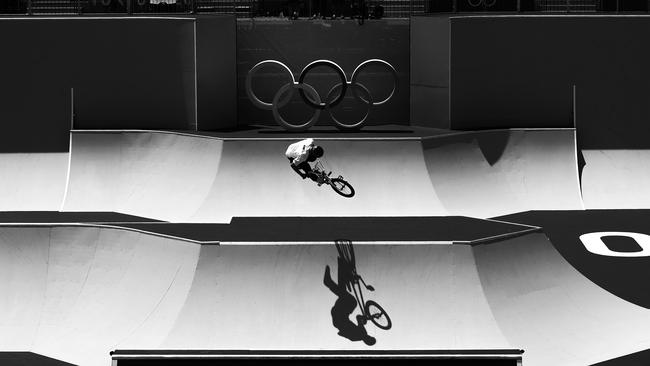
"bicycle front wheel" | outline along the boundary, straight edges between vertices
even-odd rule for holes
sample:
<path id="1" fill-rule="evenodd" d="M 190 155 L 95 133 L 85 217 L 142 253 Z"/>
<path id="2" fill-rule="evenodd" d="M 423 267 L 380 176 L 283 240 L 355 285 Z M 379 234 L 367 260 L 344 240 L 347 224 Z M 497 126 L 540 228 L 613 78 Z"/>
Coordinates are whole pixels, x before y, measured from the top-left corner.
<path id="1" fill-rule="evenodd" d="M 353 187 L 347 182 L 344 180 L 340 178 L 335 178 L 331 179 L 330 184 L 334 191 L 338 193 L 340 195 L 347 198 L 354 196 L 355 192 Z"/>
<path id="2" fill-rule="evenodd" d="M 392 321 L 391 320 L 383 308 L 378 304 L 374 301 L 370 300 L 365 303 L 365 311 L 367 316 L 375 325 L 381 329 L 386 330 L 390 329 L 392 325 Z"/>

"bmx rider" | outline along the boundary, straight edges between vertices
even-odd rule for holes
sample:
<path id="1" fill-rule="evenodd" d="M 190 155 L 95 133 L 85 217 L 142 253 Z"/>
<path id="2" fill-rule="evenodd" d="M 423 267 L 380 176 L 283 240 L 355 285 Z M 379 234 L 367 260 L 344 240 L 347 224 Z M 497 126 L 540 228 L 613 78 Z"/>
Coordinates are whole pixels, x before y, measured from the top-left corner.
<path id="1" fill-rule="evenodd" d="M 292 144 L 288 146 L 285 155 L 289 160 L 291 168 L 304 179 L 308 177 L 317 182 L 319 186 L 323 184 L 324 180 L 320 175 L 314 173 L 312 167 L 309 163 L 315 162 L 324 155 L 324 151 L 322 147 L 315 145 L 313 138 L 307 138 Z"/>

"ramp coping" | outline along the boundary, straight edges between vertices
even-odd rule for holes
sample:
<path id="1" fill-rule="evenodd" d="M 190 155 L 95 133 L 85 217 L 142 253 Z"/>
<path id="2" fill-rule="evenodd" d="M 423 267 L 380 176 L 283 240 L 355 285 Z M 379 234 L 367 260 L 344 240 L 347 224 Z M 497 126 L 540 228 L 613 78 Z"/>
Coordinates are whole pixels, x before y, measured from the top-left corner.
<path id="1" fill-rule="evenodd" d="M 227 141 L 292 141 L 309 137 L 324 141 L 421 141 L 425 140 L 472 134 L 502 131 L 572 131 L 576 128 L 511 128 L 509 129 L 496 129 L 463 131 L 448 131 L 450 132 L 429 136 L 420 136 L 402 137 L 398 136 L 390 137 L 374 137 L 370 136 L 366 137 L 317 137 L 307 134 L 288 137 L 229 137 L 215 136 L 196 134 L 189 132 L 159 130 L 129 129 L 74 129 L 69 132 L 74 133 L 111 133 L 115 134 L 124 133 L 155 133 L 168 134 L 191 137 Z"/>
<path id="2" fill-rule="evenodd" d="M 348 358 L 368 358 L 435 359 L 463 358 L 482 359 L 521 359 L 524 349 L 468 349 L 466 350 L 390 350 L 368 351 L 364 350 L 354 351 L 334 351 L 326 350 L 312 351 L 308 350 L 292 351 L 261 351 L 239 350 L 228 351 L 214 350 L 116 350 L 109 352 L 113 360 L 126 359 L 160 359 L 164 358 L 171 359 L 175 358 L 190 359 L 216 359 L 223 358 L 230 359 L 237 358 L 241 359 L 274 358 L 294 359 L 333 358 L 337 359 Z"/>
<path id="3" fill-rule="evenodd" d="M 248 246 L 257 245 L 284 245 L 288 246 L 295 245 L 329 245 L 334 243 L 335 239 L 324 241 L 320 240 L 306 241 L 240 241 L 232 240 L 228 241 L 210 240 L 199 240 L 130 227 L 125 225 L 139 224 L 156 225 L 170 224 L 166 222 L 139 222 L 95 222 L 89 223 L 67 222 L 57 222 L 53 223 L 41 222 L 36 223 L 32 222 L 10 222 L 0 223 L 0 227 L 90 227 L 111 229 L 128 231 L 155 236 L 167 239 L 177 240 L 202 245 L 221 245 L 225 246 L 232 245 Z M 541 228 L 521 224 L 502 222 L 514 225 L 521 226 L 527 228 L 520 231 L 507 233 L 470 240 L 375 240 L 371 241 L 355 240 L 353 241 L 355 245 L 472 245 L 483 244 L 498 240 L 516 237 L 540 230 Z M 121 223 L 126 226 L 120 226 Z"/>

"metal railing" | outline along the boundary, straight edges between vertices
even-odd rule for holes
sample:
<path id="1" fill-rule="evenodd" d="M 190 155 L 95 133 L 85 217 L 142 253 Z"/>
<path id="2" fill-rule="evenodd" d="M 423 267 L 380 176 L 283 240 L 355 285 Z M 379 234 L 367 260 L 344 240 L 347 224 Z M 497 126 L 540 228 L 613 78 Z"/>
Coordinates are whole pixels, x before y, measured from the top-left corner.
<path id="1" fill-rule="evenodd" d="M 467 12 L 538 12 L 561 13 L 618 12 L 648 12 L 649 0 L 365 0 L 363 7 L 360 0 L 0 0 L 0 15 L 75 15 L 114 14 L 195 14 L 199 13 L 232 14 L 242 18 L 262 17 L 277 18 L 346 18 L 359 17 L 362 13 L 365 18 L 403 18 L 419 14 Z"/>

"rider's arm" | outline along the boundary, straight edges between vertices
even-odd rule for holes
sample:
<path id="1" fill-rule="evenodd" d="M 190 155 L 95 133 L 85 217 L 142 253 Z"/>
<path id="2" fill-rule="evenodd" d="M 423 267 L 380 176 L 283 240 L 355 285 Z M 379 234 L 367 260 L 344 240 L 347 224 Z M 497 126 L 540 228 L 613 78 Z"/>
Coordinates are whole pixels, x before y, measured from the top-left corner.
<path id="1" fill-rule="evenodd" d="M 292 169 L 304 179 L 308 176 L 295 166 L 294 163 L 291 163 L 290 165 Z"/>

